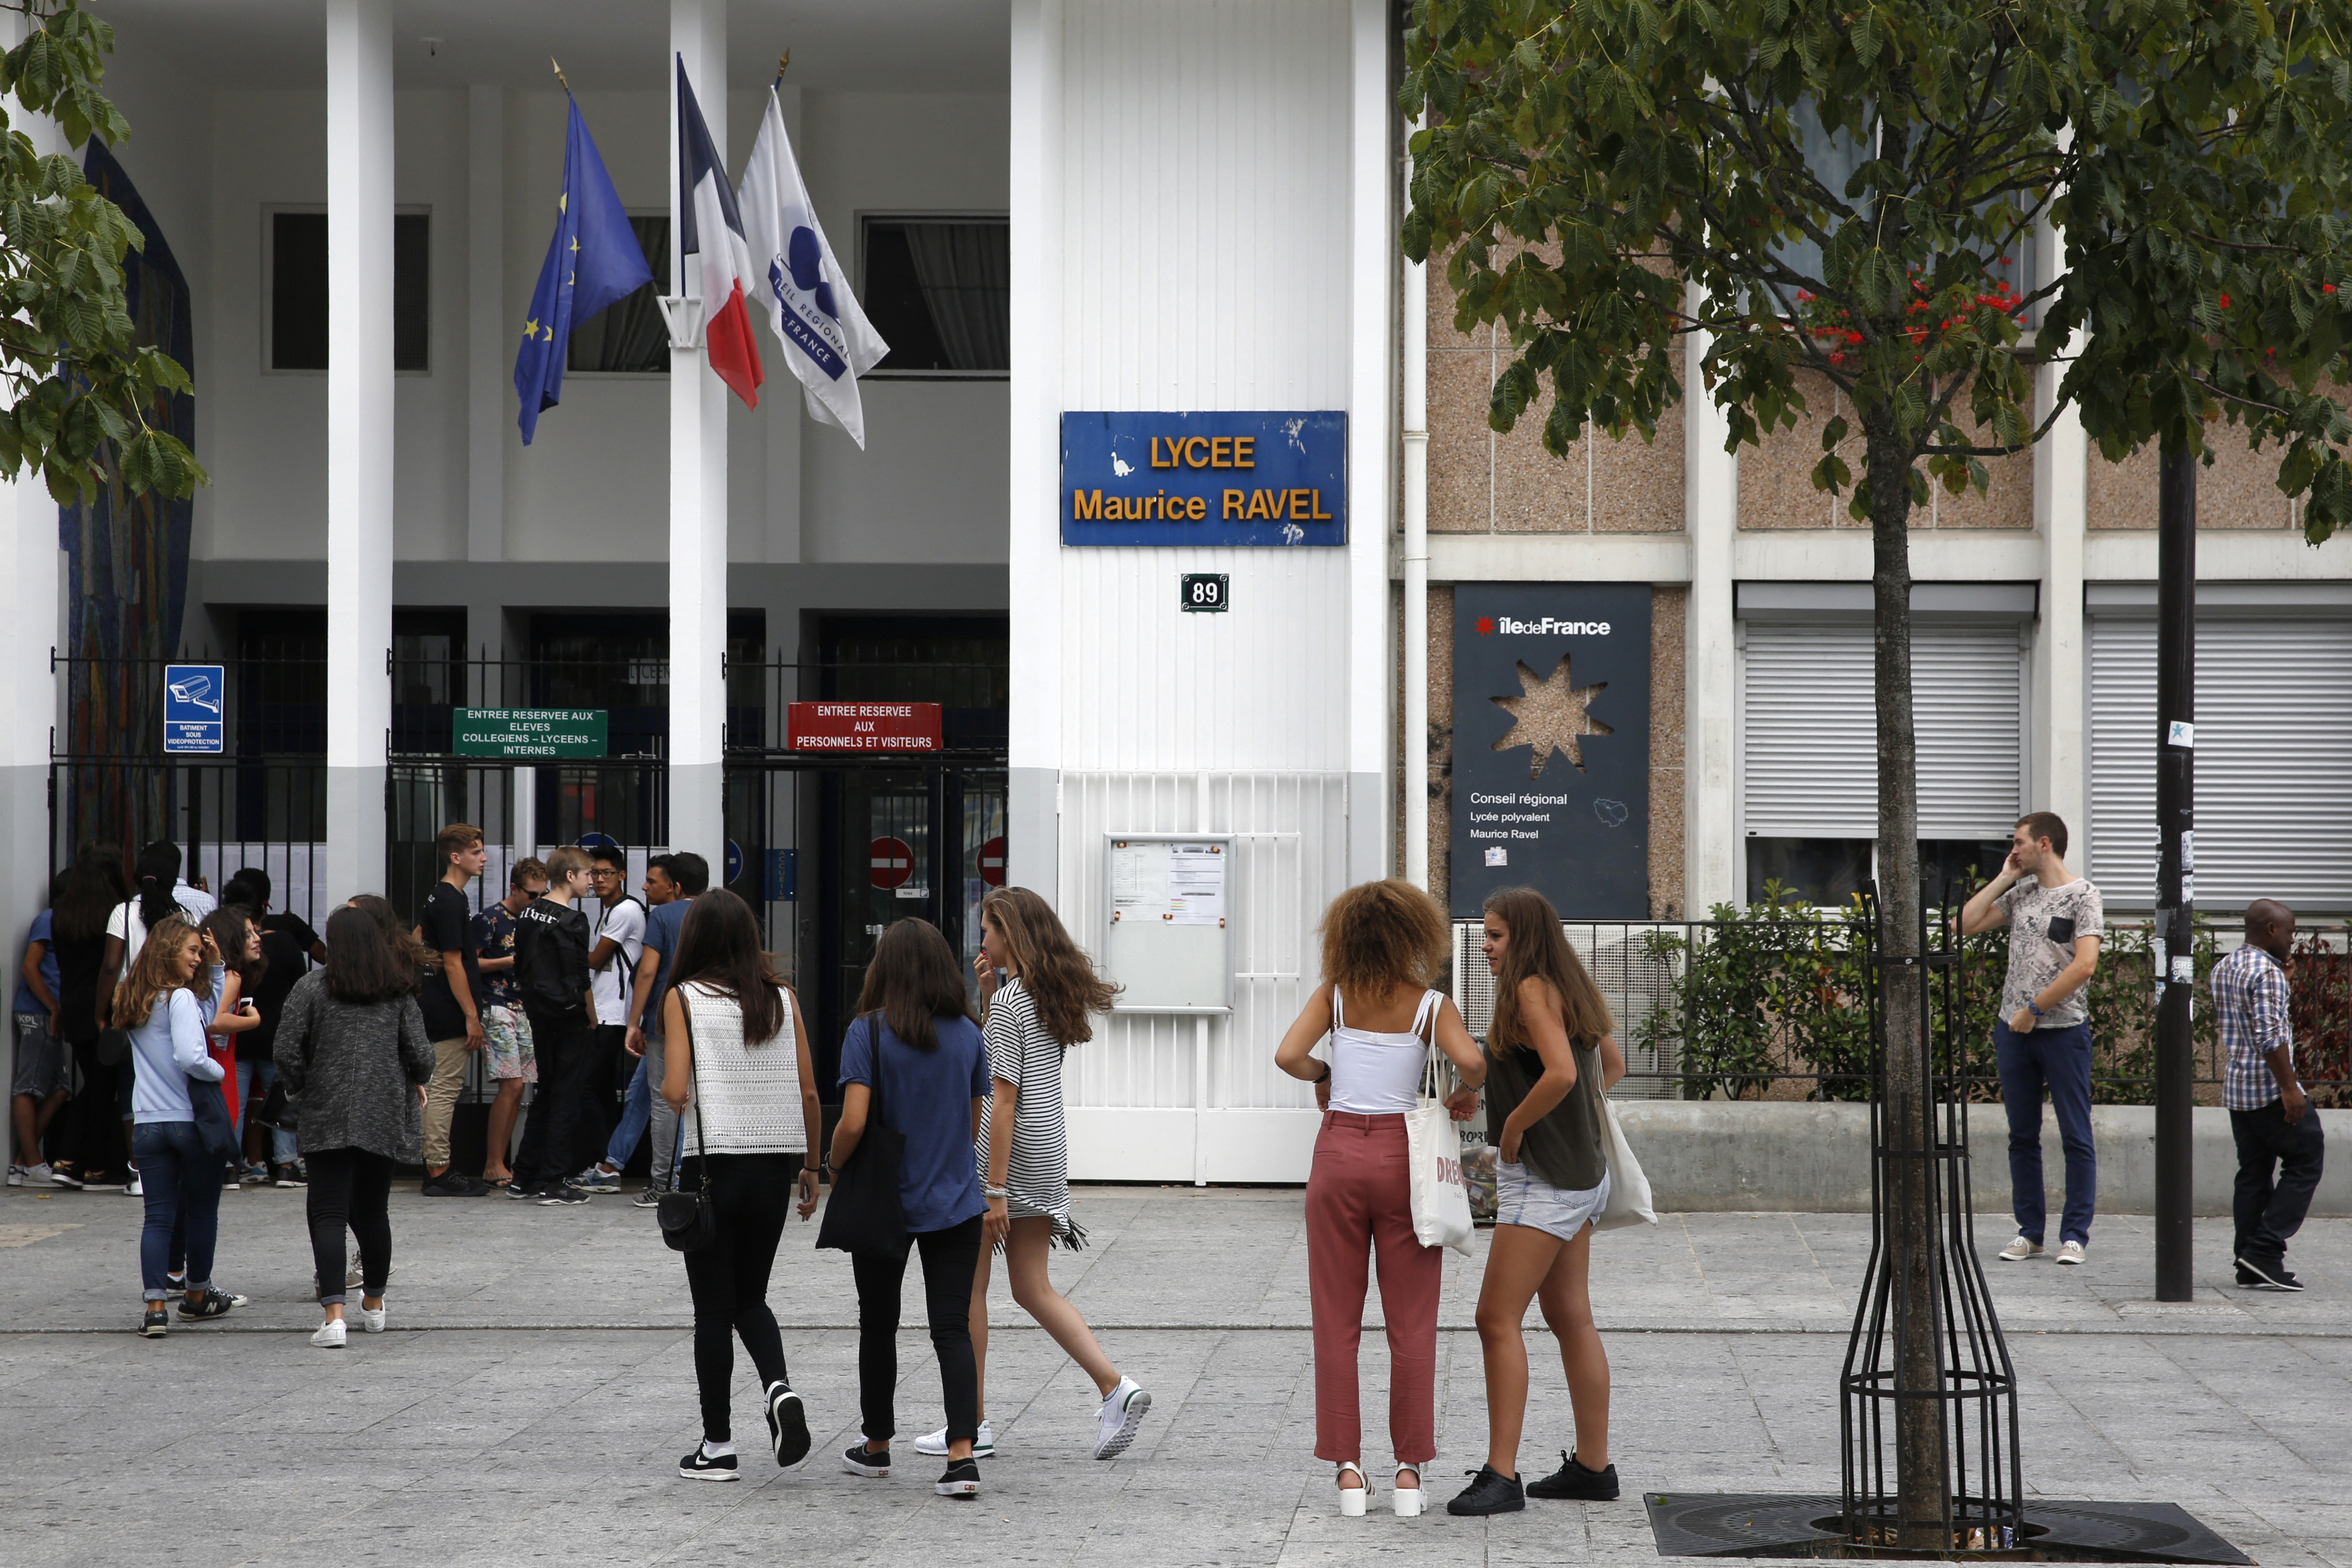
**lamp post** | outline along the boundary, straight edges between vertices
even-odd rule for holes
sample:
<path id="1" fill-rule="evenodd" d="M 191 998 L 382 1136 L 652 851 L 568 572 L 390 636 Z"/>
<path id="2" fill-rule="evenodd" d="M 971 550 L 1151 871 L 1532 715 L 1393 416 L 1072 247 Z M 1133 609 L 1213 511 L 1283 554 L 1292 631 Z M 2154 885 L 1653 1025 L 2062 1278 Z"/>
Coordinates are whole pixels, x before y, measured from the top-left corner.
<path id="1" fill-rule="evenodd" d="M 2195 978 L 2193 818 L 2196 458 L 2185 441 L 2167 440 L 2162 452 L 2158 492 L 2158 595 L 2157 728 L 2157 809 L 2159 846 L 2154 952 L 2158 994 L 2155 1059 L 2156 1189 L 2156 1296 L 2161 1301 L 2186 1302 L 2193 1298 L 2191 1011 Z"/>

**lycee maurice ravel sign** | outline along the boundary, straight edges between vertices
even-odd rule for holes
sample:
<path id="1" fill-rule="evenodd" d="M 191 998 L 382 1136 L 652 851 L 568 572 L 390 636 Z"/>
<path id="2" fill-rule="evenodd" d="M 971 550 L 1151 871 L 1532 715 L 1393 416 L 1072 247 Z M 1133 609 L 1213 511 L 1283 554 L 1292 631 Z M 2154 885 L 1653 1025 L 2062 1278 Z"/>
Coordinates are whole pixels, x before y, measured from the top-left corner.
<path id="1" fill-rule="evenodd" d="M 943 744 L 942 705 L 930 702 L 818 701 L 788 703 L 788 749 L 801 751 L 908 752 L 941 751 Z"/>
<path id="2" fill-rule="evenodd" d="M 1061 537 L 1065 545 L 1341 545 L 1347 542 L 1347 416 L 1341 411 L 1258 411 L 1255 412 L 1066 412 L 1062 416 Z"/>

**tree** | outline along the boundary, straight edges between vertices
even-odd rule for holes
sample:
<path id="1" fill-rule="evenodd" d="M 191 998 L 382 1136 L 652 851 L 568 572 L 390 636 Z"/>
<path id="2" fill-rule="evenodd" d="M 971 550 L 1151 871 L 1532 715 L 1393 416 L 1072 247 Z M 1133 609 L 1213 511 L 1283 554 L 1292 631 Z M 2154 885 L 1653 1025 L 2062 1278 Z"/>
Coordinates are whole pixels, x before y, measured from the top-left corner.
<path id="1" fill-rule="evenodd" d="M 2313 543 L 2352 518 L 2351 423 L 2332 392 L 2352 380 L 2352 258 L 2345 255 L 2352 174 L 2342 128 L 2352 116 L 2352 0 L 1415 0 L 1408 37 L 1403 111 L 1422 116 L 1402 246 L 1416 259 L 1444 248 L 1461 329 L 1500 321 L 1514 352 L 1494 389 L 1489 422 L 1507 431 L 1548 387 L 1544 445 L 1559 454 L 1591 424 L 1650 438 L 1661 413 L 1685 395 L 1673 350 L 1692 334 L 1705 392 L 1727 415 L 1731 448 L 1799 422 L 1805 376 L 1835 389 L 1850 412 L 1826 421 L 1814 480 L 1873 528 L 1880 952 L 1917 955 L 1920 923 L 1906 522 L 1934 481 L 1954 493 L 1990 483 L 1983 459 L 2027 450 L 2070 405 L 2110 460 L 2149 442 L 2209 456 L 2222 422 L 2281 453 L 2280 489 L 2301 498 Z M 1895 1354 L 1909 1387 L 1934 1386 L 1924 1161 L 1895 1161 L 1895 1289 L 1914 1307 Z M 1934 1400 L 1909 1399 L 1897 1429 L 1904 1545 L 1929 1546 L 1948 1480 Z M 1927 1087 L 1917 989 L 1886 985 L 1888 1125 L 1916 1139 Z M 2041 224 L 2055 224 L 2063 247 L 2021 287 L 2008 286 Z M 1839 447 L 1859 437 L 1859 476 Z"/>
<path id="2" fill-rule="evenodd" d="M 129 138 L 129 124 L 100 90 L 104 56 L 113 51 L 112 27 L 81 10 L 80 0 L 21 0 L 5 7 L 26 16 L 26 34 L 0 64 L 0 477 L 38 472 L 61 506 L 91 500 L 112 466 L 130 490 L 184 497 L 207 478 L 183 443 L 147 423 L 147 413 L 164 395 L 191 389 L 186 370 L 156 347 L 137 345 L 125 302 L 123 257 L 145 240 L 121 210 L 92 188 L 71 156 L 40 153 L 10 110 L 53 119 L 69 146 L 79 149 L 95 133 L 112 144 Z"/>

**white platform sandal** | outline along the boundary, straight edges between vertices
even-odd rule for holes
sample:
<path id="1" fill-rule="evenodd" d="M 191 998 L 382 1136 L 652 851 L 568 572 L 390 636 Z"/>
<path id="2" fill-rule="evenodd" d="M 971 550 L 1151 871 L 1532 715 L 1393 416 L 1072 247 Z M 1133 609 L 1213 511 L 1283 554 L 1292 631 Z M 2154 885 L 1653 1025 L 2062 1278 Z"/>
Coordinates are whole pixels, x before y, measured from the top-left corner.
<path id="1" fill-rule="evenodd" d="M 1346 1518 L 1364 1518 L 1370 1493 L 1369 1480 L 1360 1466 L 1354 1461 L 1343 1461 L 1339 1466 L 1337 1479 L 1342 1480 L 1348 1473 L 1354 1472 L 1360 1484 L 1357 1489 L 1348 1489 L 1342 1486 L 1339 1489 L 1339 1514 Z"/>
<path id="2" fill-rule="evenodd" d="M 1392 1492 L 1392 1509 L 1397 1518 L 1418 1518 L 1423 1510 L 1424 1495 L 1418 1483 L 1421 1466 L 1401 1465 L 1397 1470 L 1398 1479 Z M 1401 1479 L 1409 1472 L 1415 1478 L 1415 1484 L 1408 1489 Z"/>

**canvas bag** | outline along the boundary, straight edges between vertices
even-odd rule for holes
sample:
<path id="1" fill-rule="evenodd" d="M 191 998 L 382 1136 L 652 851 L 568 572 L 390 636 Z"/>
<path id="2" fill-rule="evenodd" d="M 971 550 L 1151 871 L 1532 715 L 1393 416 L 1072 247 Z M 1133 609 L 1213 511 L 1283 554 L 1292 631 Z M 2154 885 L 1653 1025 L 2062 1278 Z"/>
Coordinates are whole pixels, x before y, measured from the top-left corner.
<path id="1" fill-rule="evenodd" d="M 1601 1100 L 1605 1115 L 1604 1148 L 1611 1191 L 1601 1214 L 1592 1221 L 1595 1230 L 1608 1230 L 1643 1222 L 1657 1224 L 1649 1184 L 1625 1136 L 1615 1103 L 1603 1096 Z"/>
<path id="2" fill-rule="evenodd" d="M 1474 1223 L 1463 1170 L 1458 1130 L 1441 1095 L 1440 1053 L 1434 1044 L 1435 1017 L 1433 1009 L 1430 1021 L 1431 1037 L 1415 1109 L 1403 1116 L 1409 1144 L 1411 1213 L 1416 1240 L 1423 1247 L 1447 1246 L 1466 1256 L 1472 1252 Z"/>

